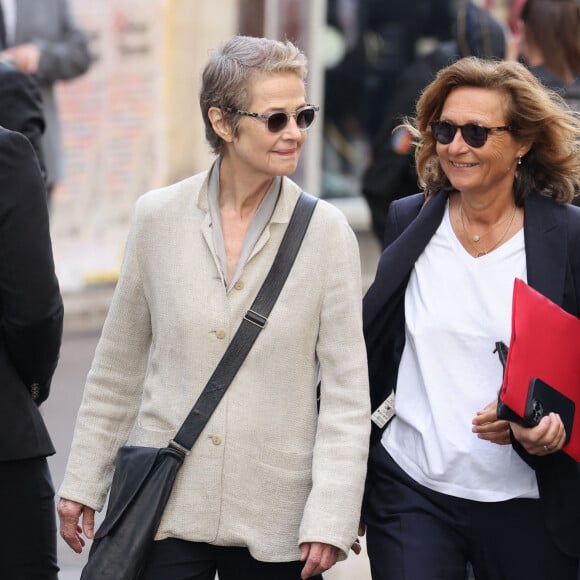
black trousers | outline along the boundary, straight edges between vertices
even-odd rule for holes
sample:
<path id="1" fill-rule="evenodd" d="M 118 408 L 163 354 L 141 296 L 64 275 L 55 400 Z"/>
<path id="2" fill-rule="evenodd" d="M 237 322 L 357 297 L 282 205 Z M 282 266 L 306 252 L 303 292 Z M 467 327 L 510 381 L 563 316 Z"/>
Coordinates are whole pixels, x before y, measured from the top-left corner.
<path id="1" fill-rule="evenodd" d="M 253 558 L 245 547 L 224 547 L 170 538 L 165 540 L 154 542 L 142 580 L 214 580 L 216 571 L 219 575 L 219 580 L 299 580 L 304 563 L 299 561 L 277 563 L 261 562 Z M 313 580 L 322 580 L 322 576 L 314 576 Z"/>
<path id="2" fill-rule="evenodd" d="M 369 472 L 363 515 L 367 526 L 367 545 L 373 580 L 465 580 L 467 562 L 471 562 L 476 580 L 577 580 L 578 559 L 567 556 L 557 549 L 545 527 L 538 499 L 518 499 L 491 503 L 466 500 L 435 492 L 416 483 L 395 463 L 380 442 L 370 451 Z"/>
<path id="3" fill-rule="evenodd" d="M 58 576 L 56 541 L 56 520 L 54 498 L 54 490 L 46 458 L 31 459 L 5 462 L 0 462 L 0 577 L 4 580 L 56 580 Z"/>

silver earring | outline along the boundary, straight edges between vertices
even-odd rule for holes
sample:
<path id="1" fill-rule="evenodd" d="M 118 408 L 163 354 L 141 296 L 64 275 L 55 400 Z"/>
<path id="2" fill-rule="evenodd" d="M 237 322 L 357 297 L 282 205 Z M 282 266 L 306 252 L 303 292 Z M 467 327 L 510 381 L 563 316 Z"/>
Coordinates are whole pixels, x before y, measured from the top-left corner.
<path id="1" fill-rule="evenodd" d="M 520 156 L 518 159 L 518 165 L 521 165 L 522 163 L 522 159 Z"/>

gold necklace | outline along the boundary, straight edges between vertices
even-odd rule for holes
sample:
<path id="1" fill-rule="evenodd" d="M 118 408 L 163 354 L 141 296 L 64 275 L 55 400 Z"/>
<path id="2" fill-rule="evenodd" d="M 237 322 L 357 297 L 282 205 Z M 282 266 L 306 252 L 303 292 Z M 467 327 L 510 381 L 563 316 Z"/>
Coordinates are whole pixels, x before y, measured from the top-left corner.
<path id="1" fill-rule="evenodd" d="M 477 241 L 473 235 L 473 241 L 465 225 L 462 210 L 462 203 L 460 203 L 459 210 L 459 215 L 462 226 L 469 243 L 472 247 L 476 254 L 476 257 L 481 257 L 489 253 L 498 247 L 507 235 L 514 221 L 517 210 L 517 207 L 514 203 L 514 208 L 506 228 L 498 239 L 491 247 L 486 250 L 482 250 L 472 242 L 477 242 L 482 236 L 477 236 Z M 498 225 L 504 222 L 506 220 L 503 220 L 494 225 Z M 485 235 L 496 226 L 493 226 Z"/>
<path id="2" fill-rule="evenodd" d="M 466 225 L 465 227 L 462 209 L 462 203 L 460 203 L 459 209 L 459 213 L 463 229 L 466 235 L 471 238 L 472 241 L 476 243 L 493 231 L 493 229 L 502 224 L 506 222 L 511 216 L 506 216 L 505 218 L 498 222 L 492 225 L 488 230 L 488 231 L 482 234 L 475 234 L 471 235 L 467 230 Z"/>

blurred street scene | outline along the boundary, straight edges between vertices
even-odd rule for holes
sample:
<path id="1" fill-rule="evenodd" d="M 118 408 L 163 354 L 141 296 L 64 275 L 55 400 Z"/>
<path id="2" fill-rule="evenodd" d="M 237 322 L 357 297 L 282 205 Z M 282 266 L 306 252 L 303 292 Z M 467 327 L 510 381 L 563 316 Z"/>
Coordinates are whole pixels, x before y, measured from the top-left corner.
<path id="1" fill-rule="evenodd" d="M 119 271 L 134 202 L 144 192 L 176 181 L 208 167 L 212 158 L 203 138 L 203 126 L 198 104 L 199 74 L 211 47 L 236 33 L 294 39 L 308 55 L 310 66 L 308 91 L 310 102 L 321 104 L 322 115 L 310 132 L 295 179 L 304 189 L 337 205 L 345 214 L 359 238 L 363 276 L 362 294 L 373 278 L 380 247 L 372 231 L 370 213 L 361 191 L 361 177 L 370 160 L 371 145 L 399 75 L 417 55 L 427 52 L 452 35 L 452 0 L 200 0 L 107 0 L 96 1 L 70 0 L 79 23 L 88 35 L 93 62 L 88 74 L 57 86 L 65 149 L 65 175 L 51 196 L 51 227 L 57 272 L 65 302 L 65 332 L 61 357 L 43 413 L 58 453 L 49 459 L 55 486 L 58 490 L 63 475 L 84 384 Z M 370 580 L 368 560 L 364 550 L 325 574 L 325 580 Z M 88 551 L 76 556 L 59 537 L 60 580 L 78 580 Z M 511 5 L 510 0 L 480 1 L 505 20 Z"/>

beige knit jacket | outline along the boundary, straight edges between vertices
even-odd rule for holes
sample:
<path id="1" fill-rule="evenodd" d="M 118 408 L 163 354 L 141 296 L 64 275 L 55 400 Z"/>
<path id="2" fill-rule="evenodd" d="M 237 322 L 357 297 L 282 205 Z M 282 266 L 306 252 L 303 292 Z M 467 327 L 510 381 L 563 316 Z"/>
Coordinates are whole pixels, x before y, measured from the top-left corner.
<path id="1" fill-rule="evenodd" d="M 330 204 L 319 201 L 295 264 L 268 322 L 181 469 L 157 534 L 157 539 L 172 537 L 229 546 L 247 546 L 254 557 L 265 562 L 298 560 L 300 542 L 325 542 L 339 547 L 344 558 L 356 536 L 365 476 L 370 424 L 366 356 L 362 332 L 360 263 L 356 239 L 344 216 Z M 264 279 L 276 253 L 301 189 L 286 177 L 271 222 L 260 237 L 235 288 L 227 295 L 213 245 L 207 195 L 207 172 L 144 195 L 137 202 L 120 277 L 84 391 L 65 477 L 58 495 L 100 510 L 105 503 L 118 448 L 126 443 L 134 425 L 137 445 L 163 447 L 173 437 L 215 368 Z M 323 387 L 320 414 L 316 409 L 316 386 L 319 369 Z"/>

